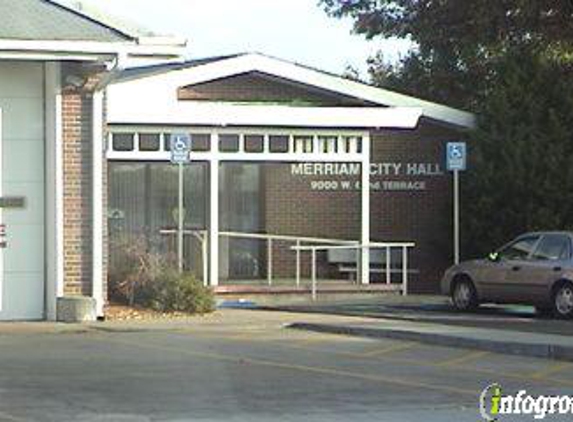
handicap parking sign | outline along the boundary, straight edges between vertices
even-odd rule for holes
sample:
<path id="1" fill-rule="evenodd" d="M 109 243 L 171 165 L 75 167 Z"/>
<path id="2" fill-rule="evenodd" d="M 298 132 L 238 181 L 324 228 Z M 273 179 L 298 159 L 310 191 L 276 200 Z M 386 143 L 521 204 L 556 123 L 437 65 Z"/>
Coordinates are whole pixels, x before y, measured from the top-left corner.
<path id="1" fill-rule="evenodd" d="M 189 134 L 172 134 L 170 138 L 171 162 L 177 164 L 183 163 L 187 163 L 191 160 L 189 156 L 191 148 L 191 139 Z"/>
<path id="2" fill-rule="evenodd" d="M 446 166 L 448 171 L 465 171 L 467 167 L 467 147 L 465 142 L 447 142 Z"/>

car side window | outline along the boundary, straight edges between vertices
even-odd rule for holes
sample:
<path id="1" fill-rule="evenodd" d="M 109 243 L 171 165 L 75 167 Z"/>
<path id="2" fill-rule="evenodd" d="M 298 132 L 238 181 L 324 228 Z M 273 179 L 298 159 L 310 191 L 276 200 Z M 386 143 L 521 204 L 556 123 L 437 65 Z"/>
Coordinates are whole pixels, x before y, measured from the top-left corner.
<path id="1" fill-rule="evenodd" d="M 520 260 L 527 259 L 538 241 L 540 236 L 528 236 L 516 240 L 505 247 L 498 252 L 500 258 L 508 260 Z"/>
<path id="2" fill-rule="evenodd" d="M 539 243 L 535 251 L 532 256 L 532 259 L 537 260 L 561 260 L 568 259 L 571 254 L 571 243 L 569 237 L 564 235 L 550 234 L 549 235 L 545 235 Z"/>

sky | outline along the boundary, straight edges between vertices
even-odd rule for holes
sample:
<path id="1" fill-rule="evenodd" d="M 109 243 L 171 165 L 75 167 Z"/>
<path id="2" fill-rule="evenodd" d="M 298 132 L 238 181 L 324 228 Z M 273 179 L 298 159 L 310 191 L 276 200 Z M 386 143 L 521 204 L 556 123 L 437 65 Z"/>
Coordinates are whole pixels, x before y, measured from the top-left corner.
<path id="1" fill-rule="evenodd" d="M 366 76 L 366 59 L 382 48 L 387 60 L 396 60 L 407 50 L 409 43 L 399 40 L 377 40 L 368 42 L 364 37 L 351 34 L 352 20 L 341 20 L 329 17 L 318 4 L 318 0 L 84 0 L 84 2 L 95 6 L 116 16 L 126 18 L 156 32 L 181 36 L 189 40 L 189 56 L 195 58 L 254 51 L 263 53 L 337 73 L 342 73 L 349 64 Z"/>

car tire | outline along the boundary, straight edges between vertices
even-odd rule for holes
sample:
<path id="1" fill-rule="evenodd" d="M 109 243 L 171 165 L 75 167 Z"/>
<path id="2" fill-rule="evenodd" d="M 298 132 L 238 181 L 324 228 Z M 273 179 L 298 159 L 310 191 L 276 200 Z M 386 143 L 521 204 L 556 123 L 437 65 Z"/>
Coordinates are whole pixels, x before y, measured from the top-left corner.
<path id="1" fill-rule="evenodd" d="M 536 317 L 543 319 L 552 318 L 554 313 L 552 308 L 551 307 L 543 306 L 535 306 L 535 311 Z"/>
<path id="2" fill-rule="evenodd" d="M 475 310 L 478 306 L 478 301 L 477 292 L 474 285 L 472 281 L 466 278 L 463 278 L 455 283 L 452 289 L 451 298 L 452 298 L 452 302 L 456 310 L 461 311 L 468 311 Z"/>
<path id="3" fill-rule="evenodd" d="M 552 298 L 553 300 L 553 311 L 554 315 L 558 318 L 565 319 L 573 319 L 573 283 L 569 282 L 562 282 L 555 287 Z"/>

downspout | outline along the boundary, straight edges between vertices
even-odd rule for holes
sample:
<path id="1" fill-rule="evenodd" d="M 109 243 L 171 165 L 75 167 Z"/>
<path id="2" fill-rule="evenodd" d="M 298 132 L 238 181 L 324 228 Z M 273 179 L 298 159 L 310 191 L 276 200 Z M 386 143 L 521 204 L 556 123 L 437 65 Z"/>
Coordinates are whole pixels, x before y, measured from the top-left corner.
<path id="1" fill-rule="evenodd" d="M 93 92 L 92 121 L 92 233 L 92 296 L 95 300 L 96 306 L 96 317 L 99 319 L 104 317 L 104 308 L 105 300 L 103 292 L 104 283 L 107 277 L 104 271 L 104 223 L 105 213 L 104 206 L 103 163 L 105 158 L 104 137 L 104 103 L 105 89 L 124 68 L 127 56 L 126 52 L 119 52 L 113 64 L 97 83 Z"/>

